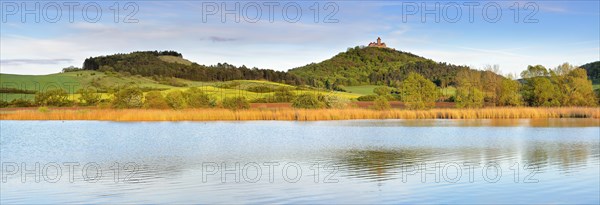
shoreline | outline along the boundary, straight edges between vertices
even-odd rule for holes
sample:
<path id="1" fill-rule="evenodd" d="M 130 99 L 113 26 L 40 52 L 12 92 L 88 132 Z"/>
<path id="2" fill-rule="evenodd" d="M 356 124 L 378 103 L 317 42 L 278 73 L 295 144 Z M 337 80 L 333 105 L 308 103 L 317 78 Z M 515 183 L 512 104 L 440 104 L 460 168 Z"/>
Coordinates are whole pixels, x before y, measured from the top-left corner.
<path id="1" fill-rule="evenodd" d="M 357 108 L 339 109 L 317 109 L 313 110 L 284 108 L 280 109 L 252 109 L 235 111 L 224 109 L 201 109 L 167 110 L 125 109 L 74 108 L 64 109 L 51 108 L 43 111 L 36 109 L 21 109 L 17 108 L 7 109 L 0 109 L 0 120 L 73 120 L 108 121 L 228 121 L 315 121 L 377 119 L 538 119 L 561 118 L 587 118 L 600 119 L 600 107 L 565 107 L 551 108 L 529 107 L 492 107 L 494 108 L 462 109 L 450 108 L 423 110 L 412 110 L 396 109 L 381 111 Z"/>

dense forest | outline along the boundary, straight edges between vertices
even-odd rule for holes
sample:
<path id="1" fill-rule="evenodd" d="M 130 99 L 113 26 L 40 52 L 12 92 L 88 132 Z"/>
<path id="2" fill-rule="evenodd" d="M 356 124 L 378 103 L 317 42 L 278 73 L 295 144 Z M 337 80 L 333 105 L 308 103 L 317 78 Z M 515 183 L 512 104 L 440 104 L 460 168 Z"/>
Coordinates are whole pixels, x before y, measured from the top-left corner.
<path id="1" fill-rule="evenodd" d="M 314 63 L 304 66 L 292 69 L 288 72 L 303 77 L 311 86 L 321 87 L 320 84 L 351 85 L 385 85 L 396 87 L 409 73 L 414 72 L 424 76 L 428 79 L 432 81 L 437 85 L 442 87 L 456 83 L 456 76 L 460 71 L 479 72 L 483 72 L 469 69 L 469 67 L 436 62 L 410 53 L 389 49 L 385 49 L 369 47 L 357 47 L 350 48 L 345 52 L 340 53 L 332 58 L 319 63 Z M 499 81 L 502 76 L 497 76 Z"/>
<path id="2" fill-rule="evenodd" d="M 590 80 L 592 80 L 592 82 L 596 84 L 600 84 L 600 61 L 596 61 L 596 62 L 589 63 L 581 66 L 579 66 L 587 71 L 587 75 Z"/>
<path id="3" fill-rule="evenodd" d="M 137 75 L 153 77 L 173 77 L 198 81 L 218 81 L 241 80 L 265 80 L 295 85 L 305 84 L 303 80 L 295 75 L 282 71 L 276 71 L 267 69 L 249 68 L 242 66 L 238 67 L 225 63 L 209 66 L 201 65 L 184 60 L 179 52 L 171 51 L 165 51 L 161 52 L 155 51 L 144 51 L 142 52 L 135 52 L 127 54 L 118 54 L 106 56 L 92 57 L 86 59 L 83 64 L 83 69 L 88 70 L 111 71 L 128 73 L 133 75 Z M 181 63 L 168 61 L 161 58 L 163 56 L 173 56 L 190 63 Z"/>

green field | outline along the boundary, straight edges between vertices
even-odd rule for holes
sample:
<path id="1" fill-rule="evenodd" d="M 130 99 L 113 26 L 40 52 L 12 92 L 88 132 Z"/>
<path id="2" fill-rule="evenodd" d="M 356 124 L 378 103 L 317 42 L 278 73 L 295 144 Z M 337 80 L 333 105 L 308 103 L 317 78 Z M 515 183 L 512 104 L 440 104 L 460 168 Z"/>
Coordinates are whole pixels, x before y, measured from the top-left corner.
<path id="1" fill-rule="evenodd" d="M 75 72 L 60 73 L 47 75 L 24 75 L 0 74 L 0 83 L 3 88 L 14 88 L 22 90 L 37 91 L 41 91 L 50 89 L 61 88 L 68 91 L 73 99 L 78 99 L 79 95 L 75 92 L 81 88 L 92 87 L 98 89 L 129 85 L 145 88 L 161 89 L 164 94 L 176 90 L 186 90 L 192 87 L 197 87 L 217 99 L 222 99 L 228 97 L 243 96 L 250 100 L 271 96 L 275 92 L 263 93 L 258 93 L 247 91 L 250 87 L 261 86 L 268 87 L 274 90 L 280 87 L 292 88 L 297 95 L 306 92 L 318 93 L 325 95 L 333 95 L 349 99 L 354 99 L 362 95 L 361 94 L 316 90 L 300 90 L 293 86 L 285 84 L 267 81 L 255 80 L 238 80 L 222 82 L 204 82 L 181 79 L 172 79 L 177 82 L 185 84 L 185 87 L 177 87 L 159 82 L 150 78 L 139 76 L 125 75 L 117 73 L 107 73 L 95 71 L 79 71 Z M 23 99 L 33 100 L 36 94 L 8 93 L 0 93 L 0 99 L 7 101 L 20 98 Z M 102 98 L 107 98 L 110 96 L 104 93 Z"/>
<path id="2" fill-rule="evenodd" d="M 373 93 L 373 89 L 381 86 L 375 85 L 363 85 L 359 86 L 346 86 L 345 89 L 350 92 L 355 94 L 364 95 L 373 95 L 376 93 Z M 394 89 L 392 88 L 390 87 L 390 89 Z"/>
<path id="3" fill-rule="evenodd" d="M 594 84 L 593 87 L 595 89 L 600 89 L 600 84 Z"/>

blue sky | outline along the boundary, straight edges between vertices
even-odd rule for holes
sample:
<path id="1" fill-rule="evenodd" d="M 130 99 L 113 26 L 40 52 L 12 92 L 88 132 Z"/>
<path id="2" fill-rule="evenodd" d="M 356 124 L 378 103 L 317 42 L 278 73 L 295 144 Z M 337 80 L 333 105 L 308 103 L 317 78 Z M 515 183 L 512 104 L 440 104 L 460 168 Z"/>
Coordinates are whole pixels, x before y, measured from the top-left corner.
<path id="1" fill-rule="evenodd" d="M 550 68 L 565 62 L 577 65 L 600 60 L 600 1 L 470 1 L 367 1 L 302 1 L 280 2 L 273 8 L 272 20 L 267 1 L 139 1 L 129 5 L 119 0 L 118 24 L 114 22 L 115 1 L 85 1 L 74 7 L 73 22 L 69 20 L 69 8 L 59 1 L 4 1 L 0 3 L 1 8 L 0 59 L 0 72 L 22 74 L 45 74 L 58 72 L 64 67 L 72 65 L 80 67 L 86 57 L 144 50 L 175 50 L 180 52 L 188 59 L 201 64 L 215 64 L 220 62 L 279 70 L 284 70 L 327 59 L 351 47 L 367 44 L 380 36 L 389 47 L 423 56 L 438 61 L 481 68 L 487 65 L 498 65 L 504 73 L 520 73 L 527 65 L 541 64 Z M 228 14 L 222 19 L 223 9 L 241 13 L 239 23 L 234 20 L 234 15 Z M 122 22 L 133 8 L 137 8 L 132 24 Z M 23 14 L 24 6 L 38 13 L 41 22 L 35 22 L 35 14 Z M 319 9 L 317 23 L 314 19 L 316 4 Z M 58 9 L 62 14 L 59 20 L 54 19 Z M 295 20 L 297 7 L 303 13 Z M 497 16 L 496 6 L 501 9 L 501 16 Z M 102 15 L 96 23 L 94 18 L 98 13 Z M 424 20 L 422 14 L 425 9 L 429 10 Z M 102 12 L 96 12 L 94 5 L 100 7 Z M 40 4 L 39 9 L 35 10 L 35 2 Z M 519 17 L 515 23 L 515 12 Z M 515 4 L 520 8 L 516 13 Z M 436 14 L 441 19 L 436 22 Z"/>

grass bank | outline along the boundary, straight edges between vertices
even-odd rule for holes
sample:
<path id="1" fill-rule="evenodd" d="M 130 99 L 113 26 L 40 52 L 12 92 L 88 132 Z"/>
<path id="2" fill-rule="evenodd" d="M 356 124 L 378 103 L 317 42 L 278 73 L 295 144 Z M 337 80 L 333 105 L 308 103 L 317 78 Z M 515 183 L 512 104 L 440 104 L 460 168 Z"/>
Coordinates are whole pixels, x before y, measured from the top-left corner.
<path id="1" fill-rule="evenodd" d="M 221 109 L 170 110 L 154 110 L 132 109 L 125 110 L 105 109 L 66 109 L 14 110 L 6 110 L 0 111 L 0 120 L 90 120 L 113 121 L 229 121 L 262 120 L 306 121 L 329 120 L 379 119 L 529 119 L 552 118 L 591 118 L 600 119 L 600 108 L 582 108 L 578 107 L 562 108 L 524 108 L 493 108 L 471 109 L 435 109 L 418 111 L 394 109 L 387 111 L 380 111 L 356 108 L 348 109 L 331 109 L 309 110 L 282 108 L 278 109 L 253 109 L 236 111 Z"/>

